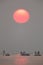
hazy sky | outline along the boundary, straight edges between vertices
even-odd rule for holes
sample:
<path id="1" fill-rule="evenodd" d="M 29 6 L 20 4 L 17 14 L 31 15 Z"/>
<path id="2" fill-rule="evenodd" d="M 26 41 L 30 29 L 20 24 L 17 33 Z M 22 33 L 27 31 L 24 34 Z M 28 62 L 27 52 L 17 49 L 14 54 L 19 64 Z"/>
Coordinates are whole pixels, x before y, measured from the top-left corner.
<path id="1" fill-rule="evenodd" d="M 17 51 L 21 51 L 21 50 L 33 52 L 36 50 L 41 50 L 39 51 L 43 52 L 43 0 L 0 0 L 0 51 L 3 51 L 1 50 L 6 49 L 7 52 L 9 52 L 13 53 Z M 18 24 L 14 22 L 16 21 L 14 21 L 12 16 L 15 10 L 20 8 L 23 8 L 29 11 L 30 12 L 30 16 L 31 16 L 29 21 L 27 23 L 23 24 Z"/>

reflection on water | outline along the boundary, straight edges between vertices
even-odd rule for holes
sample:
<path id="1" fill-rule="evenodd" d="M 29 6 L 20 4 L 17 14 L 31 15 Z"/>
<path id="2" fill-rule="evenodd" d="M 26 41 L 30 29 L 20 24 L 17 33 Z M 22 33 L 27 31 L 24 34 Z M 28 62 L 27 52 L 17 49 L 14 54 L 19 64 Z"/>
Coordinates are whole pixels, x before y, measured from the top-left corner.
<path id="1" fill-rule="evenodd" d="M 17 55 L 16 57 L 15 55 L 15 65 L 27 65 L 28 61 L 28 58 L 24 56 Z"/>
<path id="2" fill-rule="evenodd" d="M 18 53 L 17 55 L 11 56 L 0 56 L 0 65 L 43 65 L 43 56 L 20 56 Z"/>

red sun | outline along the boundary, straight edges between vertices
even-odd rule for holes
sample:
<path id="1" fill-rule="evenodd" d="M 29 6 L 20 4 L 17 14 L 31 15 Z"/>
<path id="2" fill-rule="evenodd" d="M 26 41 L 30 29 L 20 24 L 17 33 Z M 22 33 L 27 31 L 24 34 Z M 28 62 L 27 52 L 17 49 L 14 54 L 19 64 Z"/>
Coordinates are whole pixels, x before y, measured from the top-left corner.
<path id="1" fill-rule="evenodd" d="M 20 9 L 16 10 L 13 14 L 13 19 L 14 19 L 16 23 L 27 23 L 25 22 L 29 21 L 30 17 L 30 13 L 27 11 L 23 9 Z"/>

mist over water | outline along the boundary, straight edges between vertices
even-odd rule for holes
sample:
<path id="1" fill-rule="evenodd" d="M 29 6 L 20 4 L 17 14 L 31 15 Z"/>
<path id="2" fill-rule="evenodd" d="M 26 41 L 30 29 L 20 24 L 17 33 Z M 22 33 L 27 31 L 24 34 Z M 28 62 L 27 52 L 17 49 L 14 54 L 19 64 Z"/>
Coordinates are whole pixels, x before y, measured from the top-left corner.
<path id="1" fill-rule="evenodd" d="M 21 56 L 18 54 L 19 55 L 9 56 L 0 56 L 0 65 L 43 65 L 43 56 Z"/>

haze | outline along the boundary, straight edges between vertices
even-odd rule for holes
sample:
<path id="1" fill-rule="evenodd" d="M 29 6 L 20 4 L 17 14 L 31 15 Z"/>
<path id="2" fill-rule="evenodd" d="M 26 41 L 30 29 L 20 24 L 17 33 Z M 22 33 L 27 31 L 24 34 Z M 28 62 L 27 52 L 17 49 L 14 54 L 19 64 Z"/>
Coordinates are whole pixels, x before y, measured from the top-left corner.
<path id="1" fill-rule="evenodd" d="M 5 49 L 7 50 L 5 51 L 12 53 L 12 54 L 19 51 L 23 50 L 29 52 L 34 52 L 36 49 L 36 51 L 39 50 L 42 52 L 43 52 L 43 0 L 0 0 L 0 54 L 4 48 Z M 14 22 L 16 21 L 14 21 L 12 16 L 15 10 L 20 8 L 23 8 L 29 11 L 30 12 L 30 16 L 31 16 L 29 21 L 27 23 L 23 24 L 18 24 Z"/>

